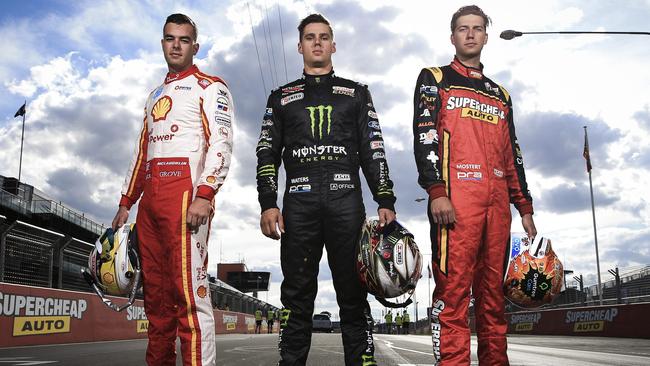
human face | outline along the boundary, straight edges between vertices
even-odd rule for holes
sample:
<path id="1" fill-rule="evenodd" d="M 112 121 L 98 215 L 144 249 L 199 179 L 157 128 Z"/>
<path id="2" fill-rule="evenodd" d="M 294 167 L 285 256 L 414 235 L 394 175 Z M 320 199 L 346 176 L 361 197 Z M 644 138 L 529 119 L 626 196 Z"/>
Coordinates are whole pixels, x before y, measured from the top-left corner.
<path id="1" fill-rule="evenodd" d="M 165 59 L 168 65 L 169 71 L 178 73 L 186 70 L 192 66 L 193 62 L 193 56 L 198 52 L 199 46 L 192 37 L 193 27 L 189 24 L 183 24 L 167 23 L 164 27 L 164 34 L 161 43 Z"/>
<path id="2" fill-rule="evenodd" d="M 455 28 L 451 35 L 451 42 L 455 47 L 457 57 L 463 61 L 472 60 L 479 61 L 483 46 L 487 43 L 488 37 L 485 26 L 484 19 L 479 16 L 470 14 L 459 17 L 456 22 Z"/>
<path id="3" fill-rule="evenodd" d="M 298 52 L 303 55 L 303 59 L 306 70 L 315 69 L 331 68 L 332 62 L 332 54 L 336 52 L 336 45 L 331 36 L 329 25 L 322 23 L 310 23 L 304 28 L 303 35 L 298 45 Z"/>

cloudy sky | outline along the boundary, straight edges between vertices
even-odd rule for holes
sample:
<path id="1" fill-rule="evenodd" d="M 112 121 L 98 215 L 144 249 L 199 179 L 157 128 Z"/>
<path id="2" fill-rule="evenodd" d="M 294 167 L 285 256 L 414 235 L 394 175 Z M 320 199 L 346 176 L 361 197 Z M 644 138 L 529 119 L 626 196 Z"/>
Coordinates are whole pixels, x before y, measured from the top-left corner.
<path id="1" fill-rule="evenodd" d="M 454 55 L 449 38 L 449 18 L 463 2 L 408 1 L 396 7 L 392 1 L 186 1 L 50 1 L 40 0 L 5 3 L 0 18 L 0 33 L 5 35 L 0 67 L 0 175 L 17 177 L 21 127 L 20 119 L 12 117 L 25 99 L 28 103 L 22 180 L 105 224 L 111 223 L 119 197 L 119 192 L 141 122 L 140 113 L 148 92 L 162 82 L 166 69 L 159 42 L 164 17 L 173 12 L 185 12 L 198 23 L 201 48 L 195 61 L 205 72 L 222 76 L 230 85 L 236 104 L 235 151 L 230 175 L 218 198 L 210 245 L 210 271 L 216 271 L 217 262 L 244 259 L 249 269 L 273 272 L 268 301 L 279 306 L 279 243 L 265 238 L 259 231 L 259 207 L 256 200 L 254 150 L 268 91 L 300 76 L 302 61 L 296 51 L 298 20 L 316 10 L 332 20 L 338 51 L 333 59 L 337 74 L 369 84 L 382 125 L 391 174 L 396 187 L 398 219 L 413 232 L 428 262 L 430 255 L 425 204 L 413 201 L 425 193 L 418 187 L 412 148 L 410 98 L 421 67 L 447 64 Z M 650 67 L 649 36 L 580 35 L 576 36 L 525 36 L 508 42 L 497 37 L 502 30 L 543 31 L 574 30 L 597 31 L 649 31 L 650 0 L 633 0 L 624 2 L 551 0 L 542 2 L 476 1 L 494 20 L 482 58 L 486 74 L 509 90 L 514 101 L 516 126 L 535 206 L 535 219 L 539 234 L 550 237 L 566 268 L 585 276 L 589 285 L 597 281 L 588 177 L 583 156 L 583 126 L 588 126 L 593 166 L 594 193 L 603 282 L 612 278 L 605 271 L 618 265 L 621 269 L 650 264 L 650 204 L 646 189 L 650 184 Z M 335 296 L 327 263 L 322 261 L 316 310 L 336 311 Z M 421 318 L 428 301 L 426 277 L 421 280 L 417 290 Z M 375 215 L 375 205 L 366 193 L 368 215 Z M 521 223 L 516 214 L 511 231 L 522 232 Z M 374 314 L 379 316 L 380 306 L 373 301 Z M 256 51 L 251 27 L 258 43 Z"/>

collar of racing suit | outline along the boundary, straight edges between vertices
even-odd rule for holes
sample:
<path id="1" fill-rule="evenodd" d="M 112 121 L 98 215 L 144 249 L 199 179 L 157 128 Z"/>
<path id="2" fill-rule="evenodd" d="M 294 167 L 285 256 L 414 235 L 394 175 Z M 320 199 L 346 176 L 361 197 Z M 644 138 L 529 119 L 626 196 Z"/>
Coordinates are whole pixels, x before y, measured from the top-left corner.
<path id="1" fill-rule="evenodd" d="M 165 84 L 167 84 L 174 81 L 182 79 L 199 71 L 198 67 L 196 65 L 192 65 L 191 67 L 179 73 L 168 72 L 165 79 Z"/>
<path id="2" fill-rule="evenodd" d="M 454 58 L 450 65 L 453 69 L 459 73 L 464 76 L 478 79 L 482 79 L 483 75 L 482 71 L 483 69 L 483 64 L 481 63 L 479 64 L 479 68 L 464 65 L 455 55 Z"/>
<path id="3" fill-rule="evenodd" d="M 331 82 L 331 81 L 334 76 L 334 69 L 332 69 L 329 73 L 321 75 L 313 75 L 307 74 L 303 69 L 303 78 L 308 85 L 312 85 L 325 84 Z"/>

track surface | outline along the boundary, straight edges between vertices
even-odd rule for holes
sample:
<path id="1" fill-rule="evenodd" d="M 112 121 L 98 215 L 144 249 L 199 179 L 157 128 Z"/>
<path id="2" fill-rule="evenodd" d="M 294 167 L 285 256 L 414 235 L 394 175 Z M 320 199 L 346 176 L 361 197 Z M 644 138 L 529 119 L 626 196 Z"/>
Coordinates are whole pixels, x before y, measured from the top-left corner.
<path id="1" fill-rule="evenodd" d="M 523 336 L 510 336 L 508 352 L 511 366 L 542 366 L 551 365 L 574 366 L 609 366 L 613 365 L 634 366 L 650 365 L 650 340 L 593 337 Z M 0 366 L 7 365 L 27 366 L 32 365 L 86 365 L 101 366 L 118 365 L 122 366 L 143 365 L 146 346 L 146 340 L 121 341 L 8 348 L 0 349 Z M 277 361 L 277 335 L 233 335 L 217 335 L 217 350 L 218 364 L 225 366 L 238 366 L 275 365 Z M 412 366 L 427 366 L 433 364 L 430 337 L 411 335 L 380 335 L 375 335 L 376 357 L 379 365 Z M 313 334 L 312 347 L 307 364 L 317 366 L 327 365 L 338 366 L 343 365 L 343 350 L 340 334 Z M 479 365 L 476 356 L 476 340 L 473 336 L 472 365 Z"/>

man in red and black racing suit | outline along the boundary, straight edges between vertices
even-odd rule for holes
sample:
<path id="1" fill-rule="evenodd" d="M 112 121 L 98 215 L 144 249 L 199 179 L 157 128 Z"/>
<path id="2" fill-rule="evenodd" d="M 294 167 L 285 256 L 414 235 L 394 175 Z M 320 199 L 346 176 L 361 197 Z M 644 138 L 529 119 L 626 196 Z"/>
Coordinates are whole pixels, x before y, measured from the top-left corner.
<path id="1" fill-rule="evenodd" d="M 324 243 L 339 306 L 345 366 L 376 366 L 372 332 L 373 322 L 367 300 L 367 292 L 361 285 L 356 267 L 356 255 L 361 227 L 365 217 L 359 173 L 361 167 L 374 199 L 378 203 L 380 223 L 388 223 L 394 219 L 394 196 L 385 155 L 382 134 L 368 87 L 334 75 L 331 62 L 334 46 L 330 25 L 321 15 L 311 15 L 302 21 L 300 28 L 300 49 L 305 61 L 304 76 L 272 92 L 269 97 L 257 149 L 257 184 L 262 215 L 261 226 L 264 234 L 275 239 L 280 238 L 277 229 L 281 232 L 281 265 L 284 278 L 281 287 L 281 299 L 283 306 L 280 317 L 280 365 L 305 365 L 310 349 L 314 303 L 317 292 L 317 277 Z M 279 212 L 277 204 L 278 170 L 283 161 L 286 173 L 283 213 Z"/>
<path id="2" fill-rule="evenodd" d="M 507 91 L 483 75 L 479 52 L 487 40 L 486 27 L 489 19 L 477 6 L 460 8 L 452 20 L 452 42 L 456 47 L 456 56 L 449 66 L 422 69 L 415 88 L 413 125 L 415 158 L 419 174 L 418 182 L 429 194 L 428 215 L 431 227 L 432 256 L 436 288 L 433 294 L 431 321 L 435 365 L 470 365 L 470 331 L 468 325 L 468 310 L 470 294 L 474 296 L 479 360 L 481 365 L 508 365 L 506 333 L 507 325 L 504 316 L 504 297 L 502 289 L 511 225 L 510 203 L 514 204 L 522 217 L 523 226 L 529 236 L 534 237 L 536 232 L 532 218 L 533 208 L 525 177 L 522 157 L 515 134 L 510 96 Z"/>
<path id="3" fill-rule="evenodd" d="M 229 169 L 232 149 L 233 102 L 229 91 L 222 79 L 202 73 L 192 62 L 192 57 L 198 50 L 194 23 L 185 15 L 173 14 L 168 18 L 164 28 L 163 49 L 169 68 L 165 81 L 148 96 L 142 130 L 124 184 L 118 212 L 113 222 L 113 229 L 121 226 L 128 218 L 128 210 L 140 199 L 136 223 L 143 274 L 144 301 L 146 314 L 149 321 L 146 361 L 148 365 L 176 365 L 176 338 L 180 336 L 183 365 L 216 365 L 215 325 L 207 272 L 208 258 L 208 240 L 215 196 L 225 179 Z"/>

